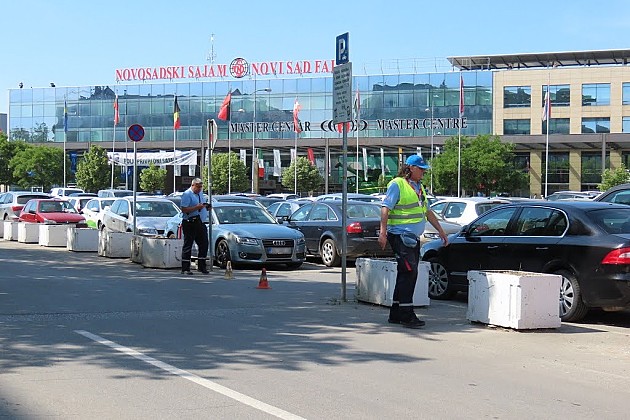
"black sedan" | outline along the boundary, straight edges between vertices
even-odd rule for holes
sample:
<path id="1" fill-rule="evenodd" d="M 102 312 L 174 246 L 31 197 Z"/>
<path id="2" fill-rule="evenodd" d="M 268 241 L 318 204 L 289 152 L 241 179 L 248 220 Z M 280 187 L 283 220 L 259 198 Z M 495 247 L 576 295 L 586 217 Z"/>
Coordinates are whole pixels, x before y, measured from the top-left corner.
<path id="1" fill-rule="evenodd" d="M 441 241 L 431 241 L 421 248 L 422 259 L 431 263 L 429 294 L 433 299 L 448 299 L 459 291 L 468 291 L 467 274 L 468 270 L 519 270 L 533 272 L 561 274 L 563 278 L 559 298 L 559 313 L 563 321 L 577 321 L 583 318 L 590 308 L 602 308 L 606 310 L 620 310 L 630 306 L 630 209 L 623 205 L 585 201 L 524 202 L 505 205 L 493 208 L 462 229 L 459 233 L 449 236 L 449 246 L 442 246 Z"/>
<path id="2" fill-rule="evenodd" d="M 346 257 L 351 260 L 360 257 L 393 257 L 393 252 L 388 244 L 385 250 L 381 250 L 378 240 L 380 225 L 380 205 L 371 203 L 352 201 L 347 201 L 347 225 L 342 227 L 342 201 L 320 201 L 305 204 L 293 213 L 287 221 L 289 227 L 299 230 L 304 234 L 306 241 L 307 254 L 321 257 L 323 262 L 327 266 L 339 266 L 341 262 L 342 229 L 347 231 L 347 247 Z"/>

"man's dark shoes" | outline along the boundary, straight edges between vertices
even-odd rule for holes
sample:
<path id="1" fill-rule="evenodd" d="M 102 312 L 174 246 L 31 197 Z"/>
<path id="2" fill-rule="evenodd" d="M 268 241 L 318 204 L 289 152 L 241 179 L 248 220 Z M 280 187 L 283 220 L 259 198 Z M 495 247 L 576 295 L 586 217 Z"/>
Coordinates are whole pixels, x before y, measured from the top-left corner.
<path id="1" fill-rule="evenodd" d="M 183 270 L 182 269 L 181 274 L 193 275 L 193 272 L 192 271 L 188 269 L 189 270 Z"/>
<path id="2" fill-rule="evenodd" d="M 209 274 L 209 271 L 205 268 L 201 269 L 198 269 L 199 272 L 203 274 Z"/>
<path id="3" fill-rule="evenodd" d="M 426 323 L 423 321 L 414 316 L 413 318 L 409 318 L 408 320 L 400 320 L 399 322 L 404 328 L 418 329 L 424 326 Z"/>
<path id="4" fill-rule="evenodd" d="M 390 316 L 388 319 L 388 323 L 395 324 L 400 324 L 401 322 L 399 318 L 398 317 L 394 317 Z"/>

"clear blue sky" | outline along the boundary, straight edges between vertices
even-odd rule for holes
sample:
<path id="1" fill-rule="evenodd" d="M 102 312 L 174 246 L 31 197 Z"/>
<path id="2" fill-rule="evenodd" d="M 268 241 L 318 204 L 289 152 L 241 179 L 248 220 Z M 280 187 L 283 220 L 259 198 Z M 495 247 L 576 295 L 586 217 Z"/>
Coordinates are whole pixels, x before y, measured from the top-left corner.
<path id="1" fill-rule="evenodd" d="M 313 1 L 283 0 L 229 2 L 201 0 L 178 1 L 112 0 L 22 0 L 2 2 L 0 19 L 3 35 L 0 81 L 0 113 L 8 113 L 8 90 L 23 81 L 25 87 L 43 87 L 52 82 L 59 86 L 114 85 L 116 68 L 204 64 L 211 47 L 210 36 L 214 33 L 215 63 L 228 63 L 235 57 L 243 57 L 249 61 L 313 60 L 334 58 L 334 37 L 345 32 L 350 32 L 350 57 L 356 74 L 361 67 L 375 68 L 374 63 L 396 59 L 420 59 L 446 66 L 447 56 L 630 48 L 630 0 L 546 0 L 512 1 L 426 0 L 317 0 Z"/>

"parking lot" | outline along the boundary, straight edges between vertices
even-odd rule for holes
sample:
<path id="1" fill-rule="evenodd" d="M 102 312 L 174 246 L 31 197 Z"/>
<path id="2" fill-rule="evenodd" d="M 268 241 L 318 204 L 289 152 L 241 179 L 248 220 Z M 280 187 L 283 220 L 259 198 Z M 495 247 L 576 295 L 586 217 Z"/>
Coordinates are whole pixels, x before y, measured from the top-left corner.
<path id="1" fill-rule="evenodd" d="M 630 409 L 628 379 L 630 372 L 630 312 L 605 313 L 594 311 L 582 323 L 566 323 L 554 330 L 517 331 L 467 322 L 465 294 L 452 301 L 435 301 L 416 312 L 428 322 L 425 328 L 413 331 L 387 324 L 387 308 L 354 302 L 354 267 L 348 269 L 348 302 L 341 302 L 341 269 L 326 267 L 311 259 L 298 270 L 268 270 L 269 290 L 257 290 L 260 270 L 236 270 L 231 281 L 216 266 L 210 275 L 181 276 L 178 270 L 145 269 L 126 260 L 0 240 L 0 417 L 13 418 L 318 418 L 588 418 L 625 418 Z"/>

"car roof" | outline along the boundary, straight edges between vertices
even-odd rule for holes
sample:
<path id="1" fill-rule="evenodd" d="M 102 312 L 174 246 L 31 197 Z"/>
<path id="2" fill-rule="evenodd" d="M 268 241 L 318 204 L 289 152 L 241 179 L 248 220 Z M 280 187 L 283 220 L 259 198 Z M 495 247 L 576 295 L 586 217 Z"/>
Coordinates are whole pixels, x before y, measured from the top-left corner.
<path id="1" fill-rule="evenodd" d="M 503 203 L 509 203 L 510 201 L 503 198 L 499 198 L 493 197 L 494 198 L 482 197 L 463 197 L 459 198 L 455 197 L 449 197 L 447 198 L 440 199 L 433 204 L 434 205 L 438 203 L 447 202 L 456 202 L 479 203 L 494 203 L 498 202 Z"/>
<path id="2" fill-rule="evenodd" d="M 628 209 L 628 206 L 623 204 L 610 203 L 606 202 L 599 202 L 591 200 L 579 201 L 556 201 L 534 200 L 529 201 L 525 201 L 506 204 L 505 207 L 516 207 L 531 206 L 548 207 L 560 209 L 560 210 L 574 208 L 578 208 L 586 211 L 588 210 L 592 210 L 608 208 L 615 208 Z"/>

